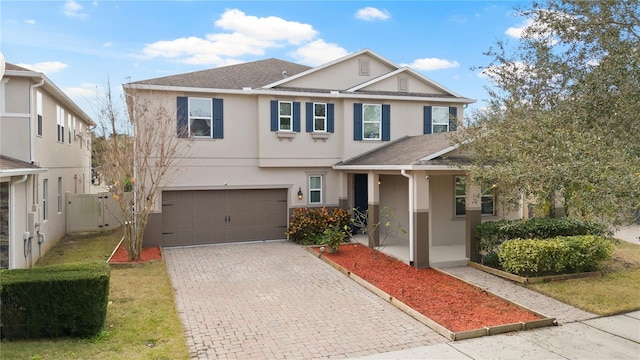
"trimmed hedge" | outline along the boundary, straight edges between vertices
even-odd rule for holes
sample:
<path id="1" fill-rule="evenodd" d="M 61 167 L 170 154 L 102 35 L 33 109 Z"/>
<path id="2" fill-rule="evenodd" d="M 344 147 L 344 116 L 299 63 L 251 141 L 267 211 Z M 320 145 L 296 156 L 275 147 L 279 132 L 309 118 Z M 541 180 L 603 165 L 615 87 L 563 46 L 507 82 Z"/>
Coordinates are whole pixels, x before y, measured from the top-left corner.
<path id="1" fill-rule="evenodd" d="M 501 242 L 506 240 L 519 238 L 524 239 L 543 239 L 564 236 L 587 235 L 593 235 L 604 236 L 608 234 L 608 230 L 606 226 L 597 222 L 566 218 L 533 218 L 524 220 L 501 220 L 493 222 L 485 222 L 477 226 L 475 230 L 476 237 L 482 241 L 494 241 Z"/>
<path id="2" fill-rule="evenodd" d="M 497 266 L 497 257 L 495 253 L 500 245 L 505 241 L 511 239 L 544 239 L 565 236 L 587 235 L 606 236 L 611 235 L 606 226 L 600 223 L 568 218 L 531 218 L 533 219 L 509 220 L 501 220 L 493 222 L 486 222 L 482 223 L 475 228 L 475 234 L 478 240 L 478 250 L 482 257 L 483 264 L 490 266 Z"/>
<path id="3" fill-rule="evenodd" d="M 9 339 L 55 337 L 89 337 L 98 333 L 103 327 L 106 317 L 109 290 L 110 268 L 104 261 L 95 263 L 79 263 L 0 271 L 0 309 L 2 325 L 2 336 Z"/>
<path id="4" fill-rule="evenodd" d="M 497 252 L 498 259 L 503 269 L 510 273 L 523 276 L 536 276 L 575 273 L 593 271 L 599 269 L 602 262 L 610 257 L 614 248 L 613 243 L 602 236 L 586 235 L 559 237 L 548 239 L 514 239 L 503 242 Z"/>

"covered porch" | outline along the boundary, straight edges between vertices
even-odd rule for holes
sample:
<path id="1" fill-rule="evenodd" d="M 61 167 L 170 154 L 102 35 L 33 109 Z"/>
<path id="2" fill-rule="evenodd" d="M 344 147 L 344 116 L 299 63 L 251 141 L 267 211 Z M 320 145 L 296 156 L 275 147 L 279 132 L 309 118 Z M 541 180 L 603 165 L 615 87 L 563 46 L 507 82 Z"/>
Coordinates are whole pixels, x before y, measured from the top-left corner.
<path id="1" fill-rule="evenodd" d="M 372 246 L 417 268 L 463 266 L 470 260 L 476 261 L 474 227 L 481 222 L 480 211 L 480 188 L 466 183 L 460 192 L 458 179 L 463 178 L 466 173 L 464 165 L 467 158 L 457 152 L 458 146 L 451 144 L 444 133 L 402 138 L 359 156 L 334 165 L 334 169 L 342 171 L 342 182 L 340 198 L 340 206 L 347 209 L 365 213 L 367 218 L 366 229 L 373 237 L 362 234 L 355 235 L 353 240 Z M 389 228 L 402 230 L 388 232 Z"/>
<path id="2" fill-rule="evenodd" d="M 429 256 L 429 263 L 431 267 L 440 268 L 459 266 L 466 266 L 469 260 L 465 254 L 465 244 L 455 244 L 451 245 L 438 245 L 430 247 Z M 408 264 L 410 263 L 410 250 L 409 239 L 396 236 L 391 236 L 384 241 L 377 250 L 387 255 L 391 256 Z M 368 245 L 368 236 L 365 234 L 358 234 L 352 237 L 352 241 L 360 243 L 366 246 Z"/>

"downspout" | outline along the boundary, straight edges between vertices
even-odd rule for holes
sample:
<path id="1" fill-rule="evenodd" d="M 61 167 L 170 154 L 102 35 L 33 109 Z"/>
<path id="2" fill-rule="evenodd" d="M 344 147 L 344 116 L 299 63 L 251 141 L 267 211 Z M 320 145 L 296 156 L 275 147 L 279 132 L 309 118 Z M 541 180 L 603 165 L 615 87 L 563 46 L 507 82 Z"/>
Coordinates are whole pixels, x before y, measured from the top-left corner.
<path id="1" fill-rule="evenodd" d="M 30 122 L 29 121 L 30 155 L 30 160 L 31 164 L 35 164 L 34 154 L 35 150 L 34 149 L 34 128 L 33 124 L 37 119 L 37 111 L 33 111 L 33 95 L 34 89 L 43 85 L 45 81 L 43 78 L 39 83 L 30 85 L 29 100 Z"/>
<path id="2" fill-rule="evenodd" d="M 28 175 L 24 174 L 21 179 L 14 181 L 10 181 L 10 197 L 14 197 L 15 191 L 15 185 L 23 183 L 28 179 Z M 15 206 L 10 206 L 11 212 L 10 217 L 11 221 L 14 225 L 11 227 L 11 231 L 15 233 L 15 223 L 14 224 L 15 217 Z M 26 259 L 28 253 L 27 250 L 27 243 L 26 239 L 22 239 L 25 240 L 24 249 L 24 254 Z M 28 209 L 28 197 L 25 191 L 25 208 Z M 25 229 L 28 229 L 28 217 L 25 216 Z M 9 264 L 9 268 L 12 268 L 12 265 L 15 266 L 15 261 L 13 256 L 10 256 L 10 259 L 14 261 L 14 264 Z M 30 246 L 30 240 L 29 243 Z"/>
<path id="3" fill-rule="evenodd" d="M 414 179 L 413 175 L 407 174 L 405 169 L 401 169 L 401 174 L 409 179 L 409 246 L 409 261 L 411 267 L 414 263 L 414 203 Z"/>

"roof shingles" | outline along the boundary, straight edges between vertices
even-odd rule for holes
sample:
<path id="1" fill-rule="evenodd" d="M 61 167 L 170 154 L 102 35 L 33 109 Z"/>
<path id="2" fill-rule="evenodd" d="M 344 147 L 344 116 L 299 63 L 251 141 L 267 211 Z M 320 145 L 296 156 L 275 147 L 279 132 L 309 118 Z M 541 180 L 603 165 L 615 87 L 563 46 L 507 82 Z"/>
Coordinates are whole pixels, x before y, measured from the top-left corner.
<path id="1" fill-rule="evenodd" d="M 452 141 L 448 139 L 447 133 L 439 133 L 416 136 L 409 136 L 401 138 L 390 143 L 377 148 L 372 151 L 344 161 L 338 164 L 338 166 L 377 165 L 416 165 L 421 164 L 420 159 L 439 152 L 448 148 L 453 145 Z"/>
<path id="2" fill-rule="evenodd" d="M 225 89 L 242 89 L 246 87 L 255 88 L 259 88 L 282 79 L 286 76 L 291 76 L 305 71 L 310 69 L 310 67 L 273 58 L 269 59 L 221 67 L 205 70 L 182 74 L 134 82 L 133 84 L 185 87 L 200 88 Z"/>

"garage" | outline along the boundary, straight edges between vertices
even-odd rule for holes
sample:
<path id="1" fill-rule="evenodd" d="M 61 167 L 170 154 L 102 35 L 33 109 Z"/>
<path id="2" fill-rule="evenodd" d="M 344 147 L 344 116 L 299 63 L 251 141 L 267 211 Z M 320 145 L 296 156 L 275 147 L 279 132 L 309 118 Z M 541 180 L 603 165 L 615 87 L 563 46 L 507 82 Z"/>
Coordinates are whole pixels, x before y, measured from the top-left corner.
<path id="1" fill-rule="evenodd" d="M 287 228 L 288 209 L 287 204 L 287 189 L 244 189 L 240 190 L 209 190 L 165 191 L 162 195 L 162 246 L 177 246 L 211 244 L 263 240 L 284 239 Z"/>

